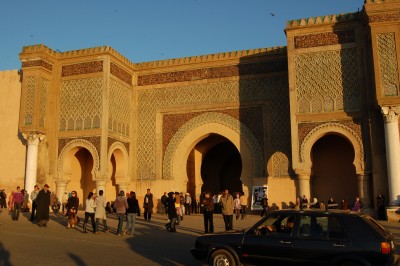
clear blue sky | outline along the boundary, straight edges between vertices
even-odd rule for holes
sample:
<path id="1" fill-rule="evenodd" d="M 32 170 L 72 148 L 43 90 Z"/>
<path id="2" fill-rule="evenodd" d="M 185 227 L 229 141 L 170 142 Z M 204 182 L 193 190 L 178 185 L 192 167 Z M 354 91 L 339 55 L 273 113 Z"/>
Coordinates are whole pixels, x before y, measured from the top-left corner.
<path id="1" fill-rule="evenodd" d="M 67 51 L 107 45 L 112 47 L 134 63 L 158 60 L 258 48 L 286 45 L 286 38 L 284 32 L 287 20 L 334 14 L 354 12 L 362 8 L 364 0 L 139 0 L 0 0 L 0 70 L 20 69 L 19 53 L 25 45 L 43 44 L 54 50 Z"/>

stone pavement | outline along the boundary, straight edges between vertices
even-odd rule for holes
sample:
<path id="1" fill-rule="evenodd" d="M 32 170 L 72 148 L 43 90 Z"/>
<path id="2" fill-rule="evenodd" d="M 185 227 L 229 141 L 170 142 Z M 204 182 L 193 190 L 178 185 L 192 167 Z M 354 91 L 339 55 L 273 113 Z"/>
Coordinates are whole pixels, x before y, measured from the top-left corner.
<path id="1" fill-rule="evenodd" d="M 109 215 L 107 221 L 112 230 L 108 233 L 92 234 L 92 226 L 88 225 L 89 233 L 82 233 L 82 220 L 76 229 L 65 229 L 66 219 L 63 215 L 51 214 L 47 228 L 40 227 L 28 221 L 30 213 L 21 213 L 19 221 L 12 221 L 7 211 L 3 211 L 0 215 L 0 266 L 15 265 L 113 265 L 117 264 L 136 265 L 202 265 L 202 263 L 193 259 L 189 251 L 194 245 L 195 237 L 203 233 L 203 224 L 202 215 L 198 214 L 186 216 L 177 229 L 177 233 L 170 233 L 165 230 L 166 217 L 159 214 L 154 214 L 150 222 L 144 221 L 142 216 L 137 219 L 135 238 L 131 236 L 116 236 L 117 219 L 115 215 Z M 249 215 L 243 220 L 234 220 L 234 229 L 243 229 L 250 226 L 261 218 L 257 215 Z M 396 242 L 400 244 L 400 223 L 381 222 L 384 226 L 388 228 L 395 234 Z M 215 214 L 214 218 L 215 232 L 225 231 L 221 214 Z M 79 212 L 81 218 L 84 212 Z"/>

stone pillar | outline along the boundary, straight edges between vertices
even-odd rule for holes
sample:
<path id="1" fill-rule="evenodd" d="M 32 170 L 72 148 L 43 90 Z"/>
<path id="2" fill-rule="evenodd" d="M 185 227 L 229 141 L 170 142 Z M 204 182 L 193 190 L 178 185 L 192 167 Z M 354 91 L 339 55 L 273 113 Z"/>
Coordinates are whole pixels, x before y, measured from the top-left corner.
<path id="1" fill-rule="evenodd" d="M 56 187 L 56 195 L 59 201 L 62 202 L 63 196 L 65 192 L 66 187 L 69 181 L 67 180 L 58 180 L 60 181 L 55 181 Z"/>
<path id="2" fill-rule="evenodd" d="M 305 195 L 310 203 L 311 202 L 310 187 L 310 174 L 308 173 L 299 173 L 297 174 L 298 184 L 298 196 L 300 196 Z"/>
<path id="3" fill-rule="evenodd" d="M 382 107 L 381 110 L 383 115 L 384 121 L 385 142 L 386 146 L 387 174 L 388 172 L 389 198 L 389 204 L 399 204 L 398 197 L 400 194 L 400 144 L 399 134 L 398 117 L 399 112 L 398 112 L 397 108 Z"/>
<path id="4" fill-rule="evenodd" d="M 102 190 L 103 190 L 103 197 L 106 198 L 106 185 L 107 181 L 105 180 L 96 180 L 96 187 L 97 195 L 99 195 L 99 191 Z"/>
<path id="5" fill-rule="evenodd" d="M 124 183 L 118 183 L 118 195 L 120 191 L 122 190 L 126 193 L 125 194 L 129 191 L 127 191 L 128 187 L 128 183 L 122 182 Z"/>
<path id="6" fill-rule="evenodd" d="M 363 205 L 363 209 L 370 208 L 371 206 L 371 199 L 369 181 L 369 174 L 368 174 L 362 173 L 364 174 L 357 174 L 358 190 L 358 195 Z"/>
<path id="7" fill-rule="evenodd" d="M 40 141 L 44 139 L 44 136 L 40 134 L 30 133 L 26 133 L 28 134 L 23 134 L 23 136 L 27 141 L 27 146 L 26 167 L 25 180 L 24 189 L 30 193 L 32 192 L 35 185 L 36 185 L 37 179 L 37 172 L 38 150 L 38 146 Z"/>

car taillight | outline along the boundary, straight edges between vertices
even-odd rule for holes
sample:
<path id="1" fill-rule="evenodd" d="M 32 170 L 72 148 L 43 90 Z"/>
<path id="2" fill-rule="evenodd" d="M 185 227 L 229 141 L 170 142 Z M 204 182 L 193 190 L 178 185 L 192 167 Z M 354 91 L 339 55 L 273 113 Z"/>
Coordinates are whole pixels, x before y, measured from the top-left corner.
<path id="1" fill-rule="evenodd" d="M 387 242 L 381 242 L 381 254 L 391 254 L 391 244 Z"/>

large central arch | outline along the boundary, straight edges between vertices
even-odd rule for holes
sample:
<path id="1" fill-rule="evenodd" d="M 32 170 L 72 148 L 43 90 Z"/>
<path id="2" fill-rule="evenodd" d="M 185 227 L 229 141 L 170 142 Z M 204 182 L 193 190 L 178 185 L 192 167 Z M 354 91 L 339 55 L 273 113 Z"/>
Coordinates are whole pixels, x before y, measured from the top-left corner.
<path id="1" fill-rule="evenodd" d="M 166 150 L 163 165 L 163 179 L 174 179 L 184 189 L 188 179 L 186 169 L 187 159 L 190 153 L 197 143 L 206 138 L 211 134 L 217 134 L 222 136 L 229 140 L 237 149 L 241 153 L 243 167 L 242 168 L 241 178 L 243 185 L 243 190 L 247 192 L 252 185 L 252 178 L 263 176 L 263 156 L 262 151 L 256 139 L 251 131 L 244 124 L 228 115 L 215 112 L 205 113 L 192 119 L 183 125 L 172 138 Z"/>

